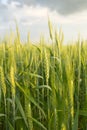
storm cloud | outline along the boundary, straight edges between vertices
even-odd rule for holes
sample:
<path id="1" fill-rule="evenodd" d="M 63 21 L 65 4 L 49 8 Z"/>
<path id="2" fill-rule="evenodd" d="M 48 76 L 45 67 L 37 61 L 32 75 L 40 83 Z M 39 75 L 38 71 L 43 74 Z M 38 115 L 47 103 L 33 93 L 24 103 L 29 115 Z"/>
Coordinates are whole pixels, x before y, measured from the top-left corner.
<path id="1" fill-rule="evenodd" d="M 25 5 L 32 6 L 30 5 L 35 6 L 39 5 L 43 7 L 47 7 L 51 10 L 56 11 L 61 14 L 63 15 L 67 15 L 77 12 L 82 11 L 87 9 L 87 0 L 8 0 L 9 3 L 13 2 L 13 1 L 18 3 L 19 2 L 20 7 L 24 6 Z"/>

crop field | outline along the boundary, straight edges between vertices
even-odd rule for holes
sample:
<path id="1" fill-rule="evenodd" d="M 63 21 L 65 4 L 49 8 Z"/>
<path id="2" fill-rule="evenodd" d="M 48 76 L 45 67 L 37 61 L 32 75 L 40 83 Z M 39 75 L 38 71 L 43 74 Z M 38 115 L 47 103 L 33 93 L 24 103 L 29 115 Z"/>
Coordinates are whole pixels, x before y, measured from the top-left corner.
<path id="1" fill-rule="evenodd" d="M 51 42 L 51 44 L 47 44 L 42 36 L 37 44 L 33 44 L 30 40 L 29 35 L 25 44 L 21 44 L 20 35 L 17 27 L 17 37 L 13 40 L 11 36 L 8 38 L 1 41 L 0 46 L 0 130 L 87 130 L 87 41 L 81 41 L 80 38 L 74 44 L 70 44 L 64 45 L 63 40 L 64 36 L 61 30 L 59 32 L 53 29 L 50 21 L 48 21 L 49 31 Z"/>

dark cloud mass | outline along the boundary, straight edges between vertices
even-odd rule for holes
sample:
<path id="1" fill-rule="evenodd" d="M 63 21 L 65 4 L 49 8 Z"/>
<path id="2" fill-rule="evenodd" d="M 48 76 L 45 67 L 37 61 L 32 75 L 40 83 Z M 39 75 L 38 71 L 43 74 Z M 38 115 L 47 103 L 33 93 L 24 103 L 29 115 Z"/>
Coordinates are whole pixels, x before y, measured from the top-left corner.
<path id="1" fill-rule="evenodd" d="M 8 0 L 9 3 L 13 2 L 11 1 L 18 2 L 19 2 L 22 8 L 23 5 L 29 5 L 27 6 L 33 5 L 34 6 L 39 5 L 43 7 L 47 7 L 52 10 L 55 10 L 59 13 L 64 15 L 68 15 L 72 13 L 79 12 L 77 11 L 82 11 L 87 9 L 87 0 Z"/>

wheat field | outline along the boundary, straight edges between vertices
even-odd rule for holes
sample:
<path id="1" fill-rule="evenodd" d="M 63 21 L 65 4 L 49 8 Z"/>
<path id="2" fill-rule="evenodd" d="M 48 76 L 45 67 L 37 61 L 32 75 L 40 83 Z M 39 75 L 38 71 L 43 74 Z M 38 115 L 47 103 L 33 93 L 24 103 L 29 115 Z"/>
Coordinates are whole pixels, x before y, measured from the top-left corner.
<path id="1" fill-rule="evenodd" d="M 64 36 L 61 30 L 59 32 L 53 29 L 51 22 L 48 20 L 49 31 L 52 44 L 47 44 L 42 36 L 38 44 L 33 44 L 30 40 L 29 35 L 26 44 L 21 44 L 20 35 L 17 27 L 17 36 L 14 40 L 14 44 L 13 42 L 12 35 L 8 38 L 1 41 L 0 46 L 0 130 L 87 130 L 87 41 L 81 41 L 79 37 L 75 44 L 70 44 L 64 45 L 63 42 Z"/>

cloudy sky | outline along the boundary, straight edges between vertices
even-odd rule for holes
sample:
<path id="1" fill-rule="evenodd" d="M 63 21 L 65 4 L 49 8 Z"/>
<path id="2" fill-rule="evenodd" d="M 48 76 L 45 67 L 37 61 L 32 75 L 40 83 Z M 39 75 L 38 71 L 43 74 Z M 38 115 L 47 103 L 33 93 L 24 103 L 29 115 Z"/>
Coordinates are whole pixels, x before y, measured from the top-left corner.
<path id="1" fill-rule="evenodd" d="M 54 26 L 54 27 L 59 29 L 61 26 L 64 33 L 65 39 L 65 43 L 70 40 L 77 39 L 79 33 L 81 34 L 79 35 L 85 39 L 87 38 L 87 0 L 0 0 L 0 37 L 1 37 L 8 33 L 10 29 L 15 30 L 15 20 L 17 21 L 21 35 L 22 39 L 26 39 L 27 35 L 27 32 L 30 32 L 32 42 L 33 41 L 37 41 L 39 38 L 42 33 L 43 35 L 49 39 L 48 26 L 48 14 Z"/>

